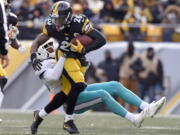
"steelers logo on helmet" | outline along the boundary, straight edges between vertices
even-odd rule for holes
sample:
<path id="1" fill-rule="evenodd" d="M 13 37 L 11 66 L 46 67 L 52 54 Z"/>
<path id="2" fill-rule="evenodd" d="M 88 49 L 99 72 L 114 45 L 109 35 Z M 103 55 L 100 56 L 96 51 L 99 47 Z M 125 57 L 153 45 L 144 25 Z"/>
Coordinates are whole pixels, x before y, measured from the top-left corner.
<path id="1" fill-rule="evenodd" d="M 54 25 L 55 23 L 56 28 L 58 31 L 62 30 L 69 24 L 70 24 L 72 16 L 72 10 L 70 5 L 71 4 L 65 1 L 58 1 L 60 2 L 56 2 L 53 6 L 52 13 L 51 12 L 51 17 L 53 21 Z"/>

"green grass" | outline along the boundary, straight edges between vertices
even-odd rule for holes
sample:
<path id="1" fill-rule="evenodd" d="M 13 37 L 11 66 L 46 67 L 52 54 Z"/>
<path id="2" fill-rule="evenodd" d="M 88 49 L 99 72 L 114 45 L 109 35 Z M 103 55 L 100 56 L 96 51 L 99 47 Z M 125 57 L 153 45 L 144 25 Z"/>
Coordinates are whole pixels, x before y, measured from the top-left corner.
<path id="1" fill-rule="evenodd" d="M 81 131 L 80 135 L 180 135 L 180 117 L 156 117 L 153 119 L 146 119 L 143 124 L 142 128 L 138 129 L 138 128 L 133 127 L 133 125 L 127 121 L 111 113 L 88 113 L 90 114 L 76 115 L 75 118 L 75 122 Z M 3 120 L 3 121 L 0 125 L 0 135 L 25 135 L 30 134 L 30 128 L 29 128 L 32 122 L 32 114 L 16 113 L 0 113 L 0 118 L 4 119 Z M 39 129 L 38 134 L 41 135 L 67 135 L 69 134 L 62 130 L 63 118 L 65 117 L 62 115 L 51 115 L 46 118 L 43 122 Z"/>

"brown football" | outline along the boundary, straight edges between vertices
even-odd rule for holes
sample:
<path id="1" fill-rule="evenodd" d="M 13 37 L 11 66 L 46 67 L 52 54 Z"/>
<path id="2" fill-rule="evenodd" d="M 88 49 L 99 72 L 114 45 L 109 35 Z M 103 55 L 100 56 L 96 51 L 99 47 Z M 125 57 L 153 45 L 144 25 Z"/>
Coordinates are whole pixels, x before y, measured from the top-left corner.
<path id="1" fill-rule="evenodd" d="M 93 41 L 94 40 L 90 37 L 86 35 L 80 35 L 76 37 L 71 40 L 72 43 L 76 45 L 77 45 L 76 39 L 77 40 L 78 40 L 85 46 L 91 44 Z"/>

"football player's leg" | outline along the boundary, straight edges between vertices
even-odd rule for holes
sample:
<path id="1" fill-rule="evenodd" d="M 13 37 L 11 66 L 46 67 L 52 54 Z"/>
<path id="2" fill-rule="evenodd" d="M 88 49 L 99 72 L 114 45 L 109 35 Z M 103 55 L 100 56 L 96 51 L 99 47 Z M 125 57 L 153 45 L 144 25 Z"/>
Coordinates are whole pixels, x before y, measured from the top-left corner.
<path id="1" fill-rule="evenodd" d="M 146 111 L 147 116 L 152 117 L 159 112 L 165 103 L 167 98 L 163 97 L 159 100 L 150 104 L 144 101 L 136 95 L 129 90 L 130 89 L 125 88 L 122 84 L 118 82 L 112 81 L 113 82 L 109 82 L 96 84 L 89 85 L 86 89 L 89 91 L 91 91 L 95 90 L 99 88 L 99 89 L 101 88 L 105 90 L 112 95 L 116 95 L 118 96 L 128 103 L 134 105 L 139 108 Z"/>
<path id="2" fill-rule="evenodd" d="M 85 91 L 81 93 L 80 94 L 78 98 L 77 104 L 75 109 L 76 111 L 82 109 L 80 108 L 89 107 L 95 105 L 102 102 L 103 103 L 104 103 L 106 107 L 112 111 L 114 113 L 122 117 L 126 117 L 125 116 L 127 112 L 128 111 L 124 109 L 121 105 L 117 103 L 111 95 L 104 90 L 100 89 L 99 90 L 93 91 Z"/>
<path id="3" fill-rule="evenodd" d="M 109 86 L 110 86 L 114 94 L 119 96 L 121 98 L 128 103 L 133 105 L 141 109 L 145 112 L 148 117 L 154 117 L 154 115 L 156 115 L 161 109 L 165 103 L 167 98 L 163 97 L 159 100 L 155 102 L 150 103 L 150 104 L 144 101 L 135 94 L 125 87 L 120 83 L 118 82 L 113 81 L 111 82 L 110 82 Z M 109 91 L 109 89 L 105 89 L 108 91 Z"/>
<path id="4" fill-rule="evenodd" d="M 67 98 L 67 96 L 62 92 L 58 92 L 60 93 L 57 93 L 49 104 L 43 109 L 39 111 L 38 110 L 34 112 L 34 121 L 31 126 L 31 132 L 32 134 L 36 134 L 39 126 L 43 120 L 49 113 L 58 108 L 63 104 L 64 104 Z"/>
<path id="5" fill-rule="evenodd" d="M 76 103 L 78 97 L 80 92 L 84 90 L 86 86 L 84 76 L 82 72 L 81 71 L 81 66 L 82 66 L 79 60 L 77 59 L 71 58 L 67 58 L 64 64 L 64 68 L 63 75 L 65 79 L 66 77 L 66 82 L 62 81 L 62 89 L 64 92 L 64 93 L 68 95 L 67 102 L 67 108 L 66 112 L 65 121 L 63 127 L 63 129 L 67 130 L 70 133 L 79 133 L 79 130 L 78 130 L 73 122 L 73 114 Z M 70 85 L 71 86 L 67 89 L 66 90 L 67 85 L 66 87 L 67 81 Z M 58 54 L 59 55 L 63 54 L 59 51 Z"/>
<path id="6" fill-rule="evenodd" d="M 0 106 L 1 108 L 4 97 L 3 90 L 6 84 L 8 79 L 5 77 L 6 75 L 4 70 L 0 64 Z"/>
<path id="7" fill-rule="evenodd" d="M 69 81 L 71 85 L 71 89 L 68 95 L 67 102 L 66 101 L 67 105 L 67 109 L 66 112 L 65 121 L 63 127 L 63 129 L 68 131 L 70 133 L 79 133 L 79 131 L 75 124 L 74 125 L 73 118 L 73 114 L 77 99 L 81 91 L 83 91 L 85 89 L 86 85 L 84 82 L 84 78 L 83 74 L 79 71 L 73 72 L 66 72 L 66 70 L 64 70 L 64 74 Z"/>
<path id="8" fill-rule="evenodd" d="M 66 72 L 64 69 L 64 74 L 69 81 L 70 79 L 69 83 L 70 81 L 71 85 L 72 86 L 70 91 L 68 95 L 67 104 L 67 108 L 66 113 L 70 115 L 72 115 L 74 110 L 75 105 L 80 92 L 84 90 L 86 88 L 86 84 L 84 82 L 84 77 L 82 73 L 78 71 L 74 72 Z M 79 79 L 80 78 L 82 79 Z"/>
<path id="9" fill-rule="evenodd" d="M 72 115 L 74 110 L 75 105 L 80 92 L 84 90 L 86 86 L 84 76 L 82 72 L 81 71 L 81 66 L 82 68 L 80 61 L 77 59 L 72 58 L 68 58 L 65 60 L 64 67 L 63 76 L 61 80 L 62 85 L 62 89 L 65 94 L 68 95 L 67 104 L 67 109 L 66 111 L 67 115 Z M 62 51 L 59 50 L 57 53 L 57 58 L 58 58 L 62 55 Z M 65 121 L 68 121 L 68 117 L 67 118 L 66 116 Z"/>
<path id="10" fill-rule="evenodd" d="M 109 93 L 109 94 L 118 96 L 119 97 L 128 103 L 133 105 L 139 108 L 144 101 L 142 100 L 136 95 L 131 91 L 125 87 L 120 83 L 115 81 L 110 81 L 112 82 L 108 82 L 102 83 L 92 84 L 87 87 L 87 91 L 91 91 L 99 89 L 103 89 Z M 145 105 L 149 105 L 147 104 L 145 103 Z M 142 109 L 144 109 L 143 107 Z"/>
<path id="11" fill-rule="evenodd" d="M 4 95 L 0 87 L 0 106 L 1 108 L 2 104 L 4 98 Z"/>
<path id="12" fill-rule="evenodd" d="M 97 107 L 98 104 L 102 102 L 110 111 L 128 120 L 132 123 L 137 127 L 140 127 L 142 122 L 143 122 L 145 116 L 143 111 L 141 114 L 135 115 L 129 112 L 117 102 L 114 99 L 109 93 L 102 89 L 98 89 L 100 90 L 88 91 L 84 91 L 81 93 L 80 94 L 78 98 L 77 104 L 75 108 L 75 113 L 79 113 L 78 114 L 86 111 L 95 107 Z"/>
<path id="13" fill-rule="evenodd" d="M 1 108 L 4 97 L 3 90 L 8 80 L 6 77 L 5 71 L 0 64 L 0 108 Z M 2 121 L 2 119 L 0 119 L 0 124 Z"/>

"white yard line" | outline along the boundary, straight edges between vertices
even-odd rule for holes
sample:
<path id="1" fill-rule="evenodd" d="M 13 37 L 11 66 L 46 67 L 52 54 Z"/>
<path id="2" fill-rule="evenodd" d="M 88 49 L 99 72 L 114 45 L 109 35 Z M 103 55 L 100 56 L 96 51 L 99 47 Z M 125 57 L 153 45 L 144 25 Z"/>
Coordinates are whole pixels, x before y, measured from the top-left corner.
<path id="1" fill-rule="evenodd" d="M 111 116 L 120 117 L 110 112 L 98 112 L 88 111 L 84 113 L 79 115 L 80 114 L 76 114 L 78 117 L 78 115 L 81 116 L 87 116 L 85 115 L 90 116 Z M 35 110 L 28 110 L 24 111 L 17 109 L 3 109 L 1 110 L 0 111 L 0 115 L 4 113 L 17 114 L 33 114 L 31 113 Z M 180 118 L 180 115 L 156 115 L 155 118 Z M 57 115 L 63 115 L 65 114 L 61 112 L 57 112 Z"/>
<path id="2" fill-rule="evenodd" d="M 176 127 L 172 127 L 162 126 L 144 126 L 140 129 L 155 129 L 160 130 L 158 129 L 169 130 L 180 130 L 177 126 L 177 129 Z"/>

